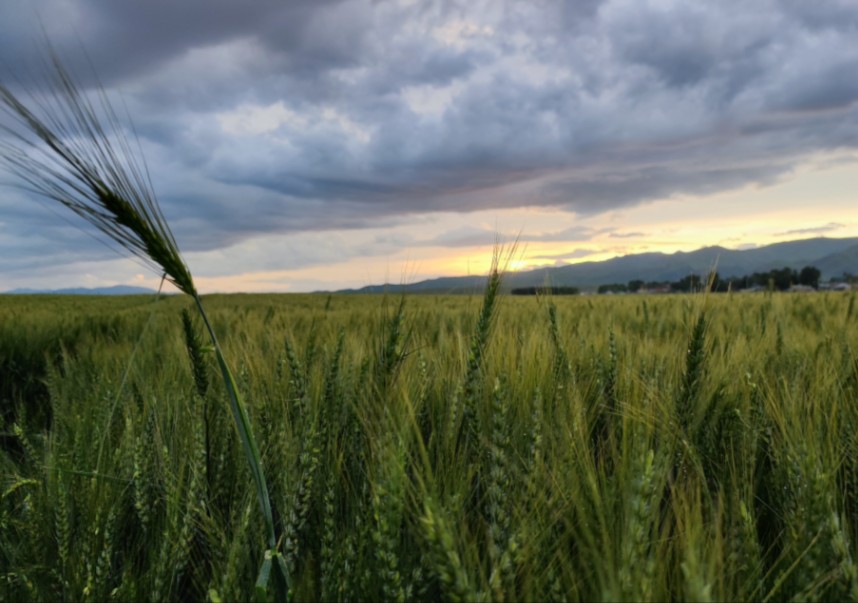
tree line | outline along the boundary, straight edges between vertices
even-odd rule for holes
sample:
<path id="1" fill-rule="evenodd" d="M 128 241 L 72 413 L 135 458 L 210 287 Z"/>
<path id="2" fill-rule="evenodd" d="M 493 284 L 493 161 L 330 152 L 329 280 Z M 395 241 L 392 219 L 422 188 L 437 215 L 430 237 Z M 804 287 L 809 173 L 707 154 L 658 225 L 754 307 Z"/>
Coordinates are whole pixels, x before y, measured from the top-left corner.
<path id="1" fill-rule="evenodd" d="M 785 267 L 764 272 L 757 272 L 739 277 L 722 278 L 716 270 L 705 277 L 698 274 L 690 274 L 676 281 L 654 281 L 632 280 L 627 283 L 615 283 L 598 286 L 598 293 L 632 293 L 649 290 L 656 290 L 678 292 L 689 292 L 700 291 L 711 285 L 711 291 L 722 292 L 760 287 L 770 290 L 784 291 L 795 285 L 803 285 L 818 289 L 822 271 L 814 266 L 806 266 L 800 270 Z"/>
<path id="2" fill-rule="evenodd" d="M 690 274 L 676 281 L 647 281 L 635 279 L 625 283 L 613 283 L 600 285 L 597 290 L 598 294 L 619 293 L 635 293 L 643 291 L 675 292 L 679 293 L 701 291 L 710 286 L 712 291 L 721 292 L 758 288 L 775 291 L 784 291 L 795 285 L 802 285 L 818 289 L 820 284 L 821 272 L 817 267 L 808 265 L 799 270 L 787 267 L 736 277 L 723 278 L 715 271 L 706 276 Z M 580 293 L 579 287 L 571 286 L 531 286 L 511 289 L 512 295 L 575 295 Z M 845 272 L 841 277 L 832 278 L 831 282 L 843 282 L 852 283 L 858 281 L 858 276 Z"/>

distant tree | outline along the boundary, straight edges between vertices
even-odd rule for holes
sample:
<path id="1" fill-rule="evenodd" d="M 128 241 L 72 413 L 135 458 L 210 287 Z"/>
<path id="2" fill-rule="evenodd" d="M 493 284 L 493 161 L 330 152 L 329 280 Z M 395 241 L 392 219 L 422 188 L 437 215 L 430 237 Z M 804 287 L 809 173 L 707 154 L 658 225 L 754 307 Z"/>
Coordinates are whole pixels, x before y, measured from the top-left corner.
<path id="1" fill-rule="evenodd" d="M 659 289 L 670 285 L 670 283 L 666 281 L 650 281 L 645 284 L 645 289 Z"/>
<path id="2" fill-rule="evenodd" d="M 579 288 L 572 286 L 564 286 L 560 287 L 552 287 L 552 294 L 561 295 L 578 295 L 580 292 Z"/>
<path id="3" fill-rule="evenodd" d="M 726 280 L 721 279 L 716 271 L 710 275 L 712 283 L 712 291 L 725 292 L 731 289 L 736 290 L 748 289 L 754 287 L 763 287 L 771 291 L 778 290 L 782 291 L 788 289 L 795 284 L 801 284 L 818 288 L 821 272 L 813 266 L 807 266 L 798 272 L 788 267 L 771 270 L 767 272 L 756 272 L 738 277 L 732 277 Z M 675 290 L 679 291 L 698 290 L 697 282 L 690 276 L 670 285 Z"/>
<path id="4" fill-rule="evenodd" d="M 679 292 L 684 292 L 699 291 L 704 283 L 699 275 L 692 274 L 670 284 L 671 290 Z"/>
<path id="5" fill-rule="evenodd" d="M 768 287 L 770 278 L 770 273 L 765 273 L 755 272 L 749 277 L 745 277 L 749 279 L 749 286 L 753 286 Z"/>
<path id="6" fill-rule="evenodd" d="M 821 271 L 813 266 L 806 266 L 799 272 L 798 282 L 803 285 L 810 286 L 814 288 L 818 288 L 821 275 Z"/>
<path id="7" fill-rule="evenodd" d="M 728 279 L 719 281 L 715 290 L 719 292 L 723 292 L 734 291 L 741 288 L 738 284 L 737 279 L 730 278 Z"/>
<path id="8" fill-rule="evenodd" d="M 788 267 L 785 267 L 781 269 L 771 271 L 769 277 L 774 289 L 782 291 L 789 289 L 789 287 L 798 282 L 798 275 L 796 271 Z"/>
<path id="9" fill-rule="evenodd" d="M 609 284 L 600 285 L 596 291 L 600 294 L 611 293 L 624 293 L 628 290 L 626 285 L 621 283 L 615 283 Z"/>
<path id="10" fill-rule="evenodd" d="M 642 289 L 644 285 L 644 281 L 636 279 L 628 282 L 627 286 L 627 290 L 632 293 L 636 293 Z"/>

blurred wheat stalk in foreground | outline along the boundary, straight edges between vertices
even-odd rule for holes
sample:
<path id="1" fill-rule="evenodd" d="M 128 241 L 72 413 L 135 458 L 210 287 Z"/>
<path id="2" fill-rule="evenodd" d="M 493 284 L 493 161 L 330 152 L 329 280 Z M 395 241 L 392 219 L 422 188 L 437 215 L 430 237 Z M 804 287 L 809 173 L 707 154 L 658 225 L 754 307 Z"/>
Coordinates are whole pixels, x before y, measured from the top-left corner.
<path id="1" fill-rule="evenodd" d="M 95 101 L 82 91 L 54 53 L 49 51 L 51 67 L 50 88 L 40 94 L 31 94 L 29 107 L 5 85 L 0 84 L 0 106 L 11 122 L 0 126 L 7 139 L 0 141 L 0 162 L 18 181 L 22 188 L 60 204 L 91 224 L 122 252 L 129 254 L 171 282 L 181 291 L 192 297 L 210 336 L 230 402 L 231 410 L 252 474 L 265 523 L 268 547 L 257 585 L 263 592 L 267 590 L 271 569 L 275 568 L 274 586 L 282 592 L 289 581 L 285 563 L 277 551 L 277 540 L 269 493 L 258 448 L 246 409 L 186 264 L 157 202 L 139 143 L 133 146 L 123 131 L 122 122 L 101 87 Z"/>

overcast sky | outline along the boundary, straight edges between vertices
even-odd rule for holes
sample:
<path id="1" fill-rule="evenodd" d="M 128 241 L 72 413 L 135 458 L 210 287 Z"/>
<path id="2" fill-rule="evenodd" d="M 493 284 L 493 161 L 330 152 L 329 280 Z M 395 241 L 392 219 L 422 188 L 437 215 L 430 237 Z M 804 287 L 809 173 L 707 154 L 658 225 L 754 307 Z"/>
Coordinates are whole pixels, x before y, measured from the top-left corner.
<path id="1" fill-rule="evenodd" d="M 712 243 L 737 248 L 811 236 L 858 236 L 858 3 L 853 0 L 545 1 L 491 1 L 151 0 L 4 0 L 0 6 L 0 78 L 18 93 L 38 70 L 44 31 L 59 54 L 84 85 L 93 84 L 93 68 L 102 86 L 128 106 L 163 210 L 202 290 L 296 291 L 335 288 L 485 271 L 495 235 L 524 242 L 517 267 L 600 259 L 633 252 L 689 250 Z M 157 286 L 158 277 L 118 257 L 62 214 L 11 187 L 0 188 L 0 291 L 21 287 L 99 286 L 123 283 Z"/>

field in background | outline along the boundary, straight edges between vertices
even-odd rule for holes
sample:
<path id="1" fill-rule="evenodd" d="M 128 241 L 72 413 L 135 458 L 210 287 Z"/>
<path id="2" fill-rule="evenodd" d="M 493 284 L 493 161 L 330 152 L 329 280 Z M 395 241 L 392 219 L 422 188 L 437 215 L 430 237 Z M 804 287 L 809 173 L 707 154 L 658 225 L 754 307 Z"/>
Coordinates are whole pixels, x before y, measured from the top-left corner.
<path id="1" fill-rule="evenodd" d="M 854 293 L 787 294 L 525 298 L 236 295 L 207 297 L 206 305 L 247 402 L 262 453 L 296 600 L 711 600 L 858 599 L 858 315 Z M 0 297 L 0 600 L 244 600 L 251 596 L 266 543 L 256 496 L 215 369 L 198 322 L 182 323 L 188 299 L 42 297 Z"/>

